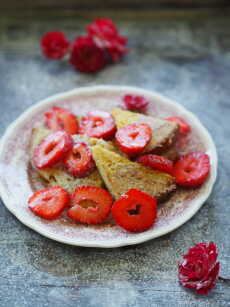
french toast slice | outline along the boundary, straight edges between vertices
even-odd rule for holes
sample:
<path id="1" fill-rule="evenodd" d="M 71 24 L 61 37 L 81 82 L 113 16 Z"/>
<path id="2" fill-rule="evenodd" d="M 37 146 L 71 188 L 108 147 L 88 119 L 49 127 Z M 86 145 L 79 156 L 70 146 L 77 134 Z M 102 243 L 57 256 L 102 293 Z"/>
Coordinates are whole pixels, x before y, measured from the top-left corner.
<path id="1" fill-rule="evenodd" d="M 175 141 L 179 131 L 179 126 L 176 122 L 172 122 L 168 121 L 158 118 L 141 114 L 128 111 L 117 108 L 112 111 L 112 112 L 117 128 L 120 129 L 129 124 L 138 123 L 143 123 L 147 124 L 151 127 L 153 131 L 153 135 L 151 140 L 142 153 L 149 153 L 149 152 L 158 154 L 162 153 L 173 145 Z"/>
<path id="2" fill-rule="evenodd" d="M 48 186 L 54 186 L 59 185 L 64 188 L 70 192 L 73 192 L 76 187 L 81 186 L 87 185 L 100 187 L 103 186 L 103 181 L 97 169 L 95 169 L 92 173 L 85 177 L 81 178 L 76 178 L 69 174 L 64 168 L 61 164 L 53 167 L 48 168 L 44 169 L 35 169 L 44 180 Z M 41 141 L 45 137 L 51 133 L 52 131 L 41 126 L 42 127 L 33 128 L 31 141 L 30 148 L 30 154 L 32 159 L 32 154 L 34 149 Z M 84 142 L 89 145 L 94 145 L 98 143 L 104 146 L 107 146 L 108 151 L 113 149 L 113 145 L 106 142 L 102 140 L 99 140 L 80 135 L 74 135 L 73 137 L 75 141 Z"/>
<path id="3" fill-rule="evenodd" d="M 97 167 L 103 179 L 106 186 L 115 199 L 119 199 L 122 194 L 133 188 L 139 189 L 148 194 L 160 200 L 165 199 L 169 193 L 173 191 L 176 187 L 174 178 L 168 174 L 157 171 L 151 170 L 145 167 L 138 163 L 130 161 L 127 158 L 109 150 L 100 145 L 94 145 L 92 149 L 93 156 Z"/>

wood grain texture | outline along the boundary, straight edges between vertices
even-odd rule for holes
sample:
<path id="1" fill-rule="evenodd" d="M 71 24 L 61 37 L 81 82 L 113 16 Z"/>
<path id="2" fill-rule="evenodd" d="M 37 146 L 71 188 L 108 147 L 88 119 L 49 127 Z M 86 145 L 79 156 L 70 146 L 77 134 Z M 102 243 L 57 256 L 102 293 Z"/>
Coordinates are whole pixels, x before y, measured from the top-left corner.
<path id="1" fill-rule="evenodd" d="M 67 0 L 63 1 L 51 0 L 37 0 L 33 1 L 27 0 L 9 0 L 7 1 L 0 1 L 0 8 L 4 9 L 8 8 L 13 9 L 17 8 L 20 9 L 36 9 L 34 8 L 43 9 L 51 8 L 53 9 L 57 8 L 64 9 L 99 9 L 97 8 L 106 9 L 110 9 L 115 8 L 119 9 L 125 8 L 140 9 L 147 8 L 172 7 L 183 7 L 187 8 L 196 7 L 217 7 L 230 5 L 228 0 L 108 0 L 104 1 L 98 0 L 89 0 L 85 1 L 79 0 Z"/>
<path id="2" fill-rule="evenodd" d="M 46 60 L 41 56 L 39 48 L 39 39 L 44 32 L 54 29 L 62 29 L 70 39 L 82 33 L 85 26 L 91 19 L 87 12 L 78 12 L 78 15 L 64 15 L 43 11 L 24 11 L 19 13 L 15 11 L 8 15 L 0 13 L 0 86 L 1 92 L 0 106 L 1 110 L 0 135 L 4 132 L 7 126 L 32 104 L 50 95 L 81 86 L 103 84 L 132 85 L 155 90 L 179 102 L 195 113 L 212 134 L 217 146 L 219 157 L 219 176 L 212 195 L 199 212 L 185 225 L 164 237 L 139 245 L 110 250 L 81 248 L 62 245 L 42 237 L 24 226 L 11 215 L 1 203 L 0 210 L 0 306 L 15 307 L 44 307 L 48 306 L 87 307 L 134 307 L 138 306 L 153 307 L 157 306 L 222 307 L 230 306 L 230 296 L 229 285 L 219 282 L 215 289 L 207 296 L 198 296 L 181 288 L 177 281 L 177 262 L 182 254 L 196 242 L 215 240 L 219 247 L 222 275 L 230 277 L 230 245 L 229 234 L 230 200 L 229 185 L 230 163 L 229 134 L 230 98 L 230 40 L 229 35 L 230 19 L 224 14 L 205 13 L 203 17 L 201 11 L 193 14 L 188 13 L 189 18 L 179 19 L 172 14 L 159 18 L 146 17 L 136 14 L 130 14 L 128 19 L 112 13 L 122 33 L 128 37 L 131 51 L 121 63 L 108 67 L 96 75 L 79 74 L 70 68 L 65 60 L 59 62 Z M 93 13 L 100 15 L 100 10 Z"/>

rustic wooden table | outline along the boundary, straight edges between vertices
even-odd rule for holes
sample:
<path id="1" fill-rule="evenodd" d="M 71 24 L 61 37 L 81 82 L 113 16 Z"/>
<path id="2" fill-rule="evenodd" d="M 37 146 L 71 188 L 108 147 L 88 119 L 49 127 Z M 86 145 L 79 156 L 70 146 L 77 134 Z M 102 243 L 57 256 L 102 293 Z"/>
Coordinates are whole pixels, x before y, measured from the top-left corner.
<path id="1" fill-rule="evenodd" d="M 187 248 L 200 241 L 215 241 L 219 246 L 222 275 L 230 276 L 230 204 L 229 179 L 230 169 L 229 126 L 230 106 L 230 27 L 229 10 L 225 10 L 208 10 L 142 11 L 138 13 L 126 11 L 121 13 L 53 10 L 46 11 L 4 10 L 0 12 L 0 104 L 1 110 L 0 133 L 27 108 L 41 99 L 53 94 L 86 85 L 105 84 L 133 85 L 156 90 L 169 97 L 178 101 L 196 114 L 212 134 L 217 146 L 219 157 L 219 176 L 212 195 L 199 212 L 188 222 L 177 230 L 161 238 L 140 245 L 110 250 L 72 247 L 57 243 L 45 238 L 25 227 L 0 204 L 0 307 L 76 306 L 93 307 L 176 306 L 230 306 L 230 285 L 220 282 L 208 296 L 197 296 L 179 286 L 177 279 L 177 261 Z M 40 55 L 39 44 L 40 35 L 49 30 L 61 29 L 71 38 L 83 32 L 84 27 L 93 17 L 105 15 L 114 18 L 122 32 L 129 37 L 130 54 L 121 63 L 109 67 L 96 75 L 77 74 L 64 62 L 47 61 Z"/>

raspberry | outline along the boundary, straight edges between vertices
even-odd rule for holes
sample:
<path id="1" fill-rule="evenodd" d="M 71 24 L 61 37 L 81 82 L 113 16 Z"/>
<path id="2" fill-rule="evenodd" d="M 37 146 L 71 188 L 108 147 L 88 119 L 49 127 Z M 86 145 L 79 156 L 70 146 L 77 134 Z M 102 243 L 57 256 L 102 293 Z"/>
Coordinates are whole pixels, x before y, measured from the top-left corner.
<path id="1" fill-rule="evenodd" d="M 145 166 L 150 168 L 154 170 L 156 170 L 170 174 L 172 174 L 173 168 L 173 162 L 168 159 L 164 157 L 152 154 L 146 154 L 148 155 L 144 155 L 138 158 L 137 161 Z"/>
<path id="2" fill-rule="evenodd" d="M 68 211 L 68 216 L 72 219 L 83 223 L 92 224 L 98 224 L 105 220 L 109 213 L 111 209 L 112 203 L 112 198 L 110 194 L 105 190 L 101 188 L 92 186 L 83 186 L 76 189 L 72 196 L 71 208 Z"/>
<path id="3" fill-rule="evenodd" d="M 53 107 L 44 114 L 45 119 L 45 123 L 48 128 L 54 131 L 65 130 L 67 133 L 72 134 L 77 134 L 78 130 L 78 124 L 76 116 L 67 110 L 59 107 Z"/>
<path id="4" fill-rule="evenodd" d="M 190 126 L 183 118 L 177 117 L 170 117 L 168 118 L 167 119 L 167 120 L 177 122 L 179 124 L 180 130 L 179 130 L 181 134 L 186 134 L 190 132 L 191 131 L 191 127 Z"/>
<path id="5" fill-rule="evenodd" d="M 144 96 L 132 95 L 133 94 L 128 94 L 123 96 L 123 101 L 125 106 L 127 110 L 134 111 L 146 111 L 147 107 L 148 107 L 149 103 Z"/>
<path id="6" fill-rule="evenodd" d="M 99 71 L 103 69 L 106 63 L 106 60 L 104 52 L 98 47 L 96 45 L 91 37 L 87 36 L 80 36 L 75 40 L 73 44 L 70 58 L 70 62 L 75 68 L 77 70 L 81 72 L 90 73 L 94 73 Z"/>
<path id="7" fill-rule="evenodd" d="M 88 25 L 87 30 L 89 36 L 92 37 L 95 43 L 98 47 L 107 51 L 110 56 L 112 61 L 115 62 L 119 61 L 121 59 L 122 55 L 128 52 L 128 50 L 126 46 L 127 42 L 127 38 L 123 37 L 124 36 L 119 35 L 117 28 L 111 19 L 103 18 L 99 18 L 95 20 L 92 24 Z"/>
<path id="8" fill-rule="evenodd" d="M 208 155 L 204 153 L 200 152 L 194 152 L 183 156 L 175 163 L 173 171 L 173 175 L 174 175 L 176 179 L 176 183 L 181 186 L 190 187 L 197 187 L 204 183 L 208 176 L 210 171 L 210 160 Z"/>
<path id="9" fill-rule="evenodd" d="M 48 58 L 53 59 L 59 59 L 64 57 L 67 52 L 69 47 L 69 43 L 62 32 L 58 31 L 52 31 L 54 32 L 49 32 L 45 34 L 42 38 L 40 43 L 43 54 Z"/>
<path id="10" fill-rule="evenodd" d="M 152 137 L 152 129 L 146 124 L 130 124 L 118 130 L 115 136 L 116 142 L 121 151 L 131 156 L 140 153 L 148 144 Z"/>
<path id="11" fill-rule="evenodd" d="M 75 143 L 72 149 L 65 157 L 63 162 L 67 169 L 73 176 L 78 177 L 84 177 L 88 175 L 95 168 L 95 164 L 92 155 L 91 151 L 85 143 L 82 143 L 78 142 L 80 143 Z"/>
<path id="12" fill-rule="evenodd" d="M 73 143 L 72 137 L 64 131 L 57 131 L 45 137 L 38 146 L 35 147 L 33 154 L 33 158 L 35 166 L 40 169 L 53 166 L 54 165 L 64 158 L 64 157 L 69 150 L 71 150 Z"/>
<path id="13" fill-rule="evenodd" d="M 133 232 L 137 232 L 144 231 L 150 228 L 154 223 L 156 218 L 157 212 L 157 201 L 149 195 L 139 190 L 135 189 L 131 189 L 127 192 L 121 196 L 121 198 L 114 203 L 112 209 L 112 214 L 114 219 L 118 225 L 126 230 Z"/>
<path id="14" fill-rule="evenodd" d="M 87 115 L 83 117 L 80 123 L 79 133 L 81 134 L 85 134 L 88 136 L 98 138 L 111 139 L 114 135 L 116 131 L 116 127 L 113 118 L 109 113 L 101 111 L 92 111 L 87 114 Z"/>
<path id="15" fill-rule="evenodd" d="M 55 187 L 50 187 L 36 192 L 28 199 L 29 208 L 33 213 L 45 219 L 50 220 L 56 219 L 68 205 L 69 203 L 69 194 L 62 188 L 57 186 Z"/>

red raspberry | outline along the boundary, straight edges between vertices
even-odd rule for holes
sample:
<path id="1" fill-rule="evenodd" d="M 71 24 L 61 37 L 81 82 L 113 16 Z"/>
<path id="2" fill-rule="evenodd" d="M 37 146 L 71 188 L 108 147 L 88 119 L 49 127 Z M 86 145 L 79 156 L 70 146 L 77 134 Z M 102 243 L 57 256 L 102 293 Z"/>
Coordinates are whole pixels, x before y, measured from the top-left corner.
<path id="1" fill-rule="evenodd" d="M 173 162 L 168 159 L 164 157 L 152 154 L 146 154 L 148 155 L 144 155 L 138 158 L 137 161 L 138 162 L 154 170 L 156 170 L 170 174 L 172 174 L 173 168 Z"/>
<path id="2" fill-rule="evenodd" d="M 88 136 L 98 138 L 111 139 L 114 135 L 116 131 L 116 128 L 115 123 L 113 118 L 109 113 L 101 111 L 92 111 L 87 114 L 87 115 L 83 117 L 80 123 L 79 134 L 84 134 Z"/>
<path id="3" fill-rule="evenodd" d="M 168 118 L 167 119 L 167 120 L 177 122 L 179 124 L 180 130 L 179 130 L 181 134 L 186 134 L 190 132 L 191 131 L 191 127 L 190 126 L 183 118 L 177 117 L 170 117 Z"/>
<path id="4" fill-rule="evenodd" d="M 99 71 L 103 69 L 106 63 L 106 59 L 105 56 L 104 51 L 97 47 L 92 38 L 88 36 L 80 36 L 75 40 L 73 44 L 70 58 L 70 62 L 78 71 L 88 73 L 94 73 Z"/>
<path id="5" fill-rule="evenodd" d="M 208 155 L 204 153 L 200 152 L 194 152 L 183 156 L 175 163 L 173 171 L 173 175 L 177 178 L 176 179 L 177 184 L 182 186 L 189 187 L 197 187 L 204 183 L 208 176 L 210 171 L 210 160 Z"/>
<path id="6" fill-rule="evenodd" d="M 95 164 L 92 155 L 91 151 L 85 143 L 82 143 L 78 142 L 80 143 L 75 143 L 72 149 L 65 157 L 63 162 L 67 169 L 73 176 L 78 177 L 84 177 L 88 175 L 95 168 Z"/>
<path id="7" fill-rule="evenodd" d="M 45 123 L 48 128 L 54 131 L 65 130 L 67 133 L 72 134 L 77 134 L 78 130 L 78 122 L 76 116 L 67 110 L 59 107 L 53 107 L 44 114 L 45 118 Z"/>
<path id="8" fill-rule="evenodd" d="M 110 194 L 105 190 L 101 188 L 92 186 L 83 186 L 76 189 L 72 196 L 72 200 L 71 207 L 68 211 L 68 216 L 72 219 L 83 223 L 92 224 L 98 224 L 105 220 L 109 213 L 111 209 L 112 203 L 112 198 Z"/>
<path id="9" fill-rule="evenodd" d="M 126 47 L 127 42 L 127 38 L 123 37 L 124 36 L 119 35 L 117 28 L 111 19 L 103 18 L 99 18 L 95 20 L 92 24 L 88 25 L 87 30 L 90 37 L 92 37 L 96 45 L 100 48 L 106 50 L 109 54 L 113 62 L 117 62 L 121 59 L 122 55 L 128 52 L 128 50 Z"/>
<path id="10" fill-rule="evenodd" d="M 28 199 L 29 208 L 33 213 L 45 219 L 50 220 L 56 219 L 68 205 L 69 203 L 69 194 L 62 188 L 57 186 L 55 187 L 50 187 L 36 192 Z"/>
<path id="11" fill-rule="evenodd" d="M 112 214 L 114 219 L 119 226 L 129 231 L 136 232 L 144 231 L 150 228 L 154 223 L 156 218 L 157 212 L 157 201 L 153 198 L 147 194 L 143 192 L 136 189 L 131 189 L 123 195 L 122 194 L 121 198 L 114 203 L 112 209 Z"/>
<path id="12" fill-rule="evenodd" d="M 131 156 L 140 153 L 148 144 L 152 137 L 152 129 L 146 124 L 138 124 L 134 123 L 136 124 L 130 124 L 118 130 L 115 136 L 116 142 L 121 151 Z"/>
<path id="13" fill-rule="evenodd" d="M 73 143 L 72 137 L 64 131 L 57 131 L 45 137 L 38 146 L 34 149 L 33 156 L 34 163 L 37 168 L 42 169 L 48 167 L 50 167 L 54 165 L 64 158 L 64 157 L 69 150 L 71 150 Z"/>
<path id="14" fill-rule="evenodd" d="M 62 32 L 58 31 L 52 31 L 54 32 L 49 32 L 45 34 L 42 38 L 40 43 L 42 51 L 44 55 L 45 56 L 51 59 L 59 59 L 64 57 L 67 52 L 69 47 L 69 43 Z"/>
<path id="15" fill-rule="evenodd" d="M 126 109 L 130 110 L 131 111 L 146 111 L 147 107 L 148 107 L 149 103 L 144 96 L 132 95 L 133 94 L 128 94 L 123 96 L 123 101 L 125 105 Z"/>

